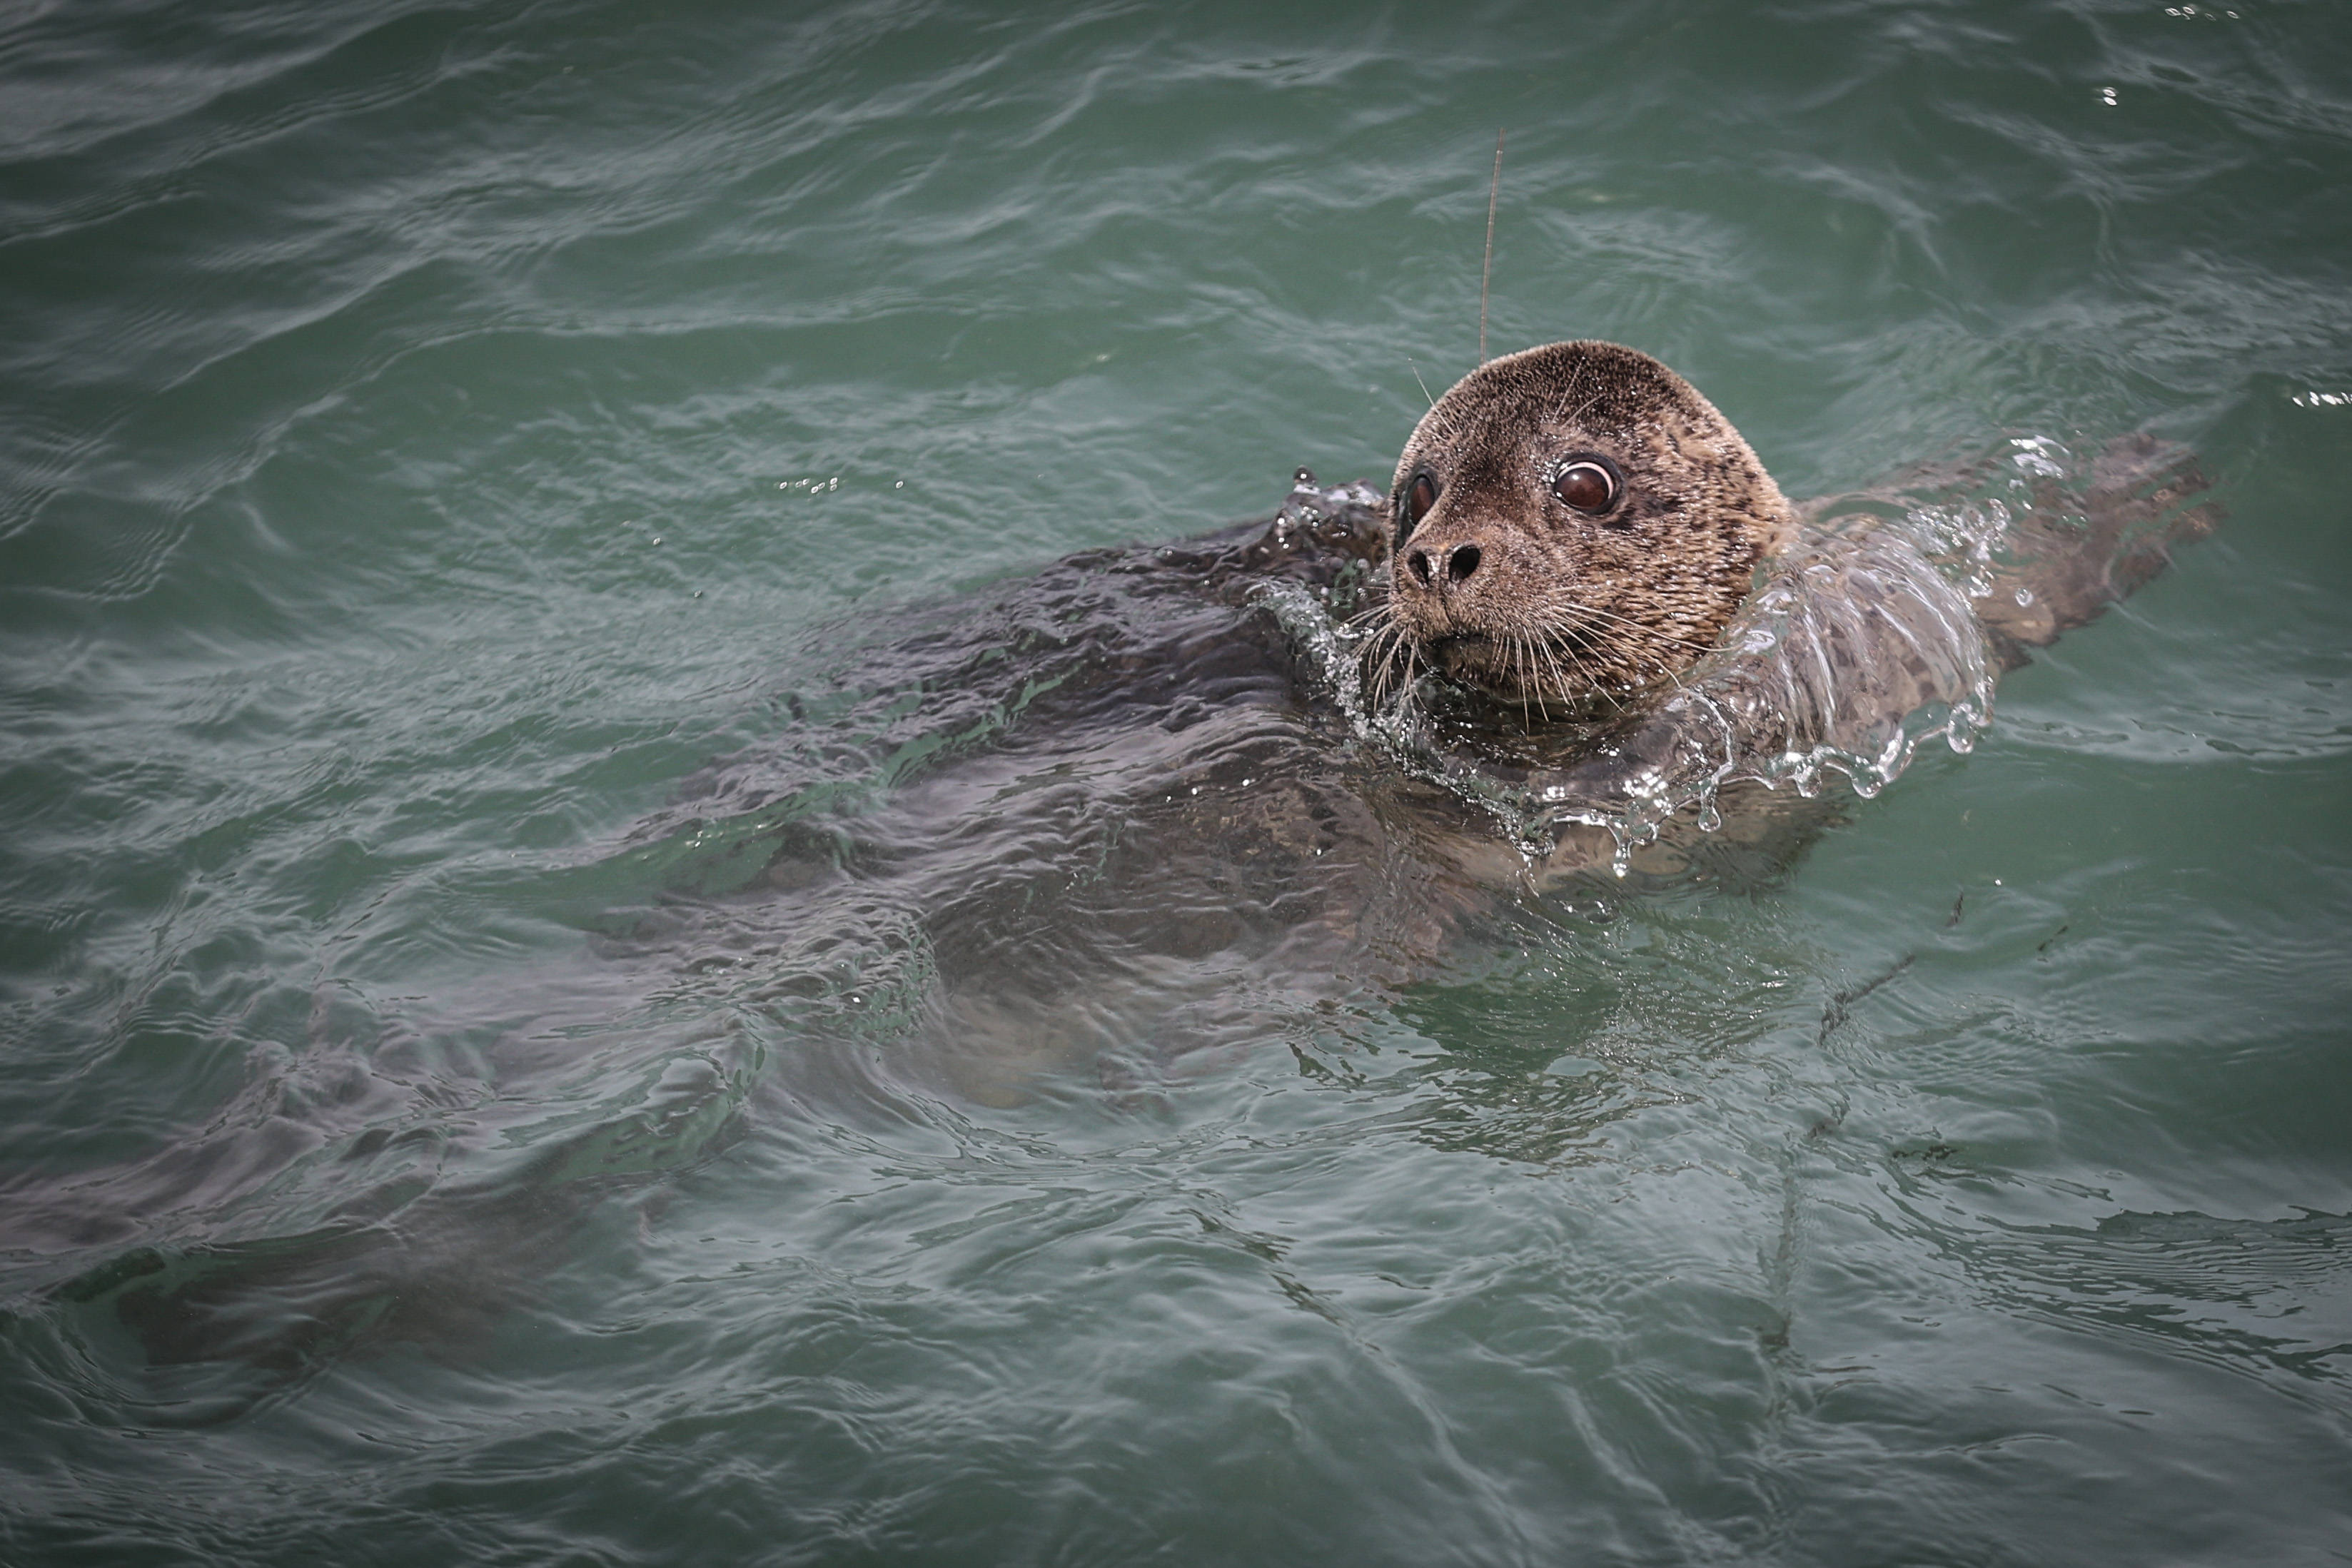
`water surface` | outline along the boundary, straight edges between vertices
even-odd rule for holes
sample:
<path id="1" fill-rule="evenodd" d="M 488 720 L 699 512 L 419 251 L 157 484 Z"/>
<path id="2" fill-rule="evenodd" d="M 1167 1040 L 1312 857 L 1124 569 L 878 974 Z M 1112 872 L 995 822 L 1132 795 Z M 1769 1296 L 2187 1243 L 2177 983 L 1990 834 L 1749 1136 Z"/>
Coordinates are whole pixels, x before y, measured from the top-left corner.
<path id="1" fill-rule="evenodd" d="M 1639 5 L 1588 12 L 1138 7 L 153 5 L 20 5 L 0 23 L 0 1525 L 9 1562 L 2327 1563 L 2352 1553 L 2352 37 L 2323 5 Z M 2095 446 L 2142 429 L 2195 449 L 2229 520 L 2131 601 L 2008 677 L 1972 755 L 1937 749 L 1776 865 L 1500 906 L 1399 974 L 1188 970 L 1180 1009 L 1093 1017 L 1114 1071 L 1053 1011 L 962 1019 L 987 1040 L 1043 1042 L 1006 1080 L 959 1074 L 903 903 L 814 930 L 748 880 L 779 847 L 696 796 L 714 777 L 824 791 L 823 823 L 895 825 L 1018 716 L 976 684 L 882 694 L 860 652 L 972 623 L 1070 551 L 1178 538 L 1274 508 L 1297 465 L 1381 482 L 1424 400 L 1475 361 L 1486 170 L 1503 126 L 1494 345 L 1602 336 L 1662 356 L 1737 421 L 1791 497 L 1854 490 L 2022 437 Z M 816 869 L 859 864 L 846 829 L 783 847 Z"/>

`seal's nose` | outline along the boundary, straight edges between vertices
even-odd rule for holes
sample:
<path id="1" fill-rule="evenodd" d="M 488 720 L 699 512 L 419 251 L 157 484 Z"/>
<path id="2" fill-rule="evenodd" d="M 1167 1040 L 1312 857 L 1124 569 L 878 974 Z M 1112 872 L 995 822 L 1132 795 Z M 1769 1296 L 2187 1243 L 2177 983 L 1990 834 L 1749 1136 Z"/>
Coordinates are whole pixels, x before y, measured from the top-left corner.
<path id="1" fill-rule="evenodd" d="M 1477 570 L 1483 558 L 1480 547 L 1474 543 L 1464 543 L 1454 548 L 1444 555 L 1444 576 L 1449 583 L 1459 584 L 1470 578 Z M 1436 568 L 1427 549 L 1413 549 L 1407 558 L 1410 569 L 1424 586 L 1436 586 Z"/>

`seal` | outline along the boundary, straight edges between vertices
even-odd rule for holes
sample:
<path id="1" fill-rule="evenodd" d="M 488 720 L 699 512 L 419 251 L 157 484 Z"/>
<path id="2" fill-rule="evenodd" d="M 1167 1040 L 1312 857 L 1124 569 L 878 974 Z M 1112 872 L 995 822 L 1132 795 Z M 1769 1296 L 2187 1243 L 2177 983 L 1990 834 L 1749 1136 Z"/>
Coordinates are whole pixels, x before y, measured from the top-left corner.
<path id="1" fill-rule="evenodd" d="M 1485 362 L 1435 402 L 1404 444 L 1390 496 L 1393 526 L 1389 612 L 1371 650 L 1376 685 L 1386 689 L 1424 662 L 1457 683 L 1549 714 L 1643 689 L 1687 667 L 1711 647 L 1757 585 L 1758 567 L 1797 539 L 1798 516 L 1738 431 L 1687 382 L 1651 356 L 1613 343 L 1586 340 L 1549 344 Z"/>

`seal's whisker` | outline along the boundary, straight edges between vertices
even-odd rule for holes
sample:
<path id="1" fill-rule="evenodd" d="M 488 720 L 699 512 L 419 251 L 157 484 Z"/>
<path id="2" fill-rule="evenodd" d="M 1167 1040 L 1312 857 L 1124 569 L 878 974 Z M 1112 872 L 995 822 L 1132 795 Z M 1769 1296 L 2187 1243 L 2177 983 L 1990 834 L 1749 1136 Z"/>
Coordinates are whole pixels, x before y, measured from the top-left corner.
<path id="1" fill-rule="evenodd" d="M 1527 636 L 1523 630 L 1515 632 L 1510 641 L 1511 651 L 1519 691 L 1523 726 L 1531 723 L 1528 698 L 1532 678 L 1527 655 Z"/>
<path id="2" fill-rule="evenodd" d="M 1581 685 L 1586 691 L 1600 697 L 1616 710 L 1622 711 L 1624 705 L 1622 700 L 1601 678 L 1600 673 L 1586 657 L 1564 638 L 1556 635 L 1547 641 L 1549 646 L 1568 658 L 1581 678 Z"/>
<path id="3" fill-rule="evenodd" d="M 1600 607 L 1564 598 L 1552 601 L 1556 606 L 1571 613 L 1599 622 L 1612 622 L 1641 633 L 1675 640 L 1673 633 L 1664 632 L 1654 624 Z"/>
<path id="4" fill-rule="evenodd" d="M 1402 641 L 1402 628 L 1391 619 L 1375 630 L 1359 657 L 1368 695 L 1375 704 L 1385 700 L 1391 686 L 1391 678 L 1398 648 Z"/>
<path id="5" fill-rule="evenodd" d="M 1360 656 L 1370 672 L 1366 678 L 1367 695 L 1375 706 L 1385 703 L 1393 695 L 1409 702 L 1417 678 L 1416 645 L 1401 622 L 1391 617 L 1375 632 Z M 1404 666 L 1402 680 L 1397 674 L 1401 656 Z"/>
<path id="6" fill-rule="evenodd" d="M 1415 678 L 1412 644 L 1401 633 L 1391 641 L 1382 663 L 1384 701 L 1391 695 L 1409 699 Z M 1402 658 L 1404 666 L 1402 676 L 1398 675 L 1397 669 L 1400 654 Z"/>
<path id="7" fill-rule="evenodd" d="M 1568 404 L 1590 379 L 1592 367 L 1590 360 L 1580 364 L 1577 374 L 1564 392 L 1559 403 L 1553 412 L 1552 419 L 1556 422 L 1575 418 L 1589 410 L 1598 396 L 1598 392 L 1573 416 L 1568 413 Z"/>
<path id="8" fill-rule="evenodd" d="M 1589 664 L 1574 648 L 1555 634 L 1544 638 L 1545 655 L 1551 660 L 1555 669 L 1559 668 L 1559 657 L 1564 656 L 1576 673 L 1576 678 L 1572 683 L 1563 671 L 1561 681 L 1562 689 L 1597 689 L 1598 684 Z"/>
<path id="9" fill-rule="evenodd" d="M 1341 622 L 1343 629 L 1366 635 L 1368 648 L 1396 627 L 1396 621 L 1385 604 L 1370 608 L 1347 619 Z"/>
<path id="10" fill-rule="evenodd" d="M 1565 683 L 1556 663 L 1530 633 L 1524 640 L 1528 648 L 1531 664 L 1540 665 L 1549 674 L 1555 687 L 1564 690 Z M 1538 708 L 1547 725 L 1551 722 L 1548 701 L 1542 686 L 1538 685 L 1537 691 Z"/>
<path id="11" fill-rule="evenodd" d="M 1598 659 L 1597 651 L 1580 647 L 1569 636 L 1555 637 L 1556 644 L 1570 658 L 1591 689 L 1608 695 L 1607 670 Z"/>
<path id="12" fill-rule="evenodd" d="M 1715 644 L 1675 636 L 1654 626 L 1613 612 L 1563 598 L 1555 601 L 1573 613 L 1598 621 L 1613 622 L 1649 639 L 1678 644 L 1700 651 L 1709 650 Z"/>

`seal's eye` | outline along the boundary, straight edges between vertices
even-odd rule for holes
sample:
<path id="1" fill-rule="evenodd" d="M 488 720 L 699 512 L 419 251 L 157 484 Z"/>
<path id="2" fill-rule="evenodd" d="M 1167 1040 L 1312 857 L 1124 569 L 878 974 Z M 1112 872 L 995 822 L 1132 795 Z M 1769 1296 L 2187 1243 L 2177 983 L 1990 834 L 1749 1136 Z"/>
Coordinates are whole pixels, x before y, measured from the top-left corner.
<path id="1" fill-rule="evenodd" d="M 1406 491 L 1400 510 L 1399 543 L 1404 538 L 1435 504 L 1440 487 L 1433 476 L 1425 472 L 1415 476 Z"/>
<path id="2" fill-rule="evenodd" d="M 1601 515 L 1613 507 L 1622 493 L 1622 484 L 1612 465 L 1597 457 L 1579 457 L 1564 466 L 1553 480 L 1553 492 L 1562 503 L 1576 510 L 1590 515 Z"/>

